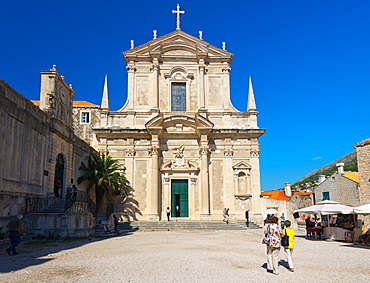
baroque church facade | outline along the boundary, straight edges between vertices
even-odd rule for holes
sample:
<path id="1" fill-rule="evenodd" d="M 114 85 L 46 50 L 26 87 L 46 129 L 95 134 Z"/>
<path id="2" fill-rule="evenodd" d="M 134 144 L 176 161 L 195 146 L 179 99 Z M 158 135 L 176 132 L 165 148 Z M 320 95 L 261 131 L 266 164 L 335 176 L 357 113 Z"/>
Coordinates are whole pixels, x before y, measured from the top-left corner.
<path id="1" fill-rule="evenodd" d="M 262 220 L 262 201 L 260 194 L 259 138 L 266 130 L 258 128 L 256 105 L 251 80 L 249 78 L 248 104 L 246 112 L 240 112 L 232 104 L 230 98 L 230 64 L 234 55 L 223 48 L 218 48 L 203 40 L 201 32 L 198 38 L 181 31 L 178 20 L 177 30 L 157 38 L 155 31 L 153 40 L 137 47 L 132 47 L 122 54 L 127 64 L 128 82 L 127 100 L 123 107 L 117 111 L 110 111 L 107 80 L 105 82 L 101 106 L 92 110 L 75 105 L 74 112 L 74 128 L 86 136 L 86 126 L 93 133 L 87 141 L 101 153 L 108 154 L 124 165 L 126 175 L 133 189 L 132 194 L 126 201 L 124 210 L 129 218 L 141 220 L 157 220 L 166 219 L 165 215 L 167 207 L 171 208 L 172 216 L 176 216 L 176 206 L 179 210 L 179 217 L 194 220 L 221 220 L 223 208 L 230 208 L 230 219 L 235 220 L 242 220 L 246 210 L 250 210 L 251 219 L 257 221 Z M 88 120 L 91 116 L 98 117 L 94 122 Z"/>

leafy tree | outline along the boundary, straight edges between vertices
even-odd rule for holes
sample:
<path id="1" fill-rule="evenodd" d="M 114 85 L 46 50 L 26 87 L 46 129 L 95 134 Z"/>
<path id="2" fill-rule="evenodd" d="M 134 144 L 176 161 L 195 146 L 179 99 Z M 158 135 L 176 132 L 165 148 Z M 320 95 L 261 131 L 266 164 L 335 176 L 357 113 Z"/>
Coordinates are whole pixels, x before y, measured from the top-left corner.
<path id="1" fill-rule="evenodd" d="M 96 202 L 96 213 L 102 213 L 102 203 L 104 196 L 108 191 L 109 189 L 121 191 L 126 197 L 128 192 L 130 184 L 126 178 L 121 165 L 118 160 L 114 160 L 111 156 L 100 155 L 92 153 L 94 154 L 89 155 L 88 160 L 87 167 L 82 161 L 79 169 L 85 173 L 77 180 L 78 184 L 87 181 L 88 183 L 86 191 L 90 192 L 91 189 L 95 190 Z"/>

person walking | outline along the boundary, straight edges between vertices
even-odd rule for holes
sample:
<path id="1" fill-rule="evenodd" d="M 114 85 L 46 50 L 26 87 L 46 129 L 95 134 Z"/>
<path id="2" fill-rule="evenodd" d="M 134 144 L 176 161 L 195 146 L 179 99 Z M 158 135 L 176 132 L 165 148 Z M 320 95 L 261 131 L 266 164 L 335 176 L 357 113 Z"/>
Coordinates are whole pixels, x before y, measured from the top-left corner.
<path id="1" fill-rule="evenodd" d="M 114 230 L 117 235 L 119 234 L 118 225 L 119 220 L 117 216 L 113 215 L 114 226 Z"/>
<path id="2" fill-rule="evenodd" d="M 24 230 L 23 229 L 21 225 L 21 221 L 24 217 L 22 215 L 18 214 L 16 220 L 14 220 L 10 221 L 8 225 L 5 227 L 9 228 L 9 236 L 11 243 L 11 244 L 7 250 L 6 248 L 6 252 L 10 255 L 11 255 L 11 251 L 13 255 L 18 255 L 18 253 L 16 250 L 16 248 L 19 244 L 21 240 L 21 235 L 25 236 Z"/>
<path id="3" fill-rule="evenodd" d="M 170 207 L 167 207 L 166 212 L 167 216 L 167 220 L 170 221 L 170 217 L 171 211 Z"/>
<path id="4" fill-rule="evenodd" d="M 281 216 L 280 215 L 280 220 L 281 228 L 284 229 L 285 225 L 285 216 L 283 212 Z"/>
<path id="5" fill-rule="evenodd" d="M 294 267 L 292 259 L 292 255 L 295 241 L 294 240 L 295 236 L 295 232 L 291 227 L 291 221 L 287 220 L 286 219 L 285 224 L 286 228 L 283 231 L 283 235 L 287 235 L 289 238 L 289 244 L 288 246 L 284 246 L 284 252 L 287 258 L 288 264 L 288 270 L 292 272 L 294 272 Z"/>
<path id="6" fill-rule="evenodd" d="M 268 244 L 266 244 L 267 250 L 267 271 L 277 275 L 279 274 L 278 261 L 281 245 L 281 238 L 282 234 L 280 226 L 278 224 L 278 218 L 274 216 L 270 218 L 270 223 L 267 223 L 265 229 L 264 233 L 269 235 L 270 240 Z"/>
<path id="7" fill-rule="evenodd" d="M 246 226 L 249 227 L 249 210 L 246 210 L 245 214 L 246 222 Z"/>

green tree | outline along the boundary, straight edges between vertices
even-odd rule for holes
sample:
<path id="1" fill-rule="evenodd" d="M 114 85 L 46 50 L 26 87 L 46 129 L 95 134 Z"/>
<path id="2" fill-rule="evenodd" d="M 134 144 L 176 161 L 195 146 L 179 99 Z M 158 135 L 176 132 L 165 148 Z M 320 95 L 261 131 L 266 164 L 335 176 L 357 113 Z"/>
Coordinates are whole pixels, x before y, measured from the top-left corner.
<path id="1" fill-rule="evenodd" d="M 109 189 L 121 191 L 126 197 L 129 190 L 130 184 L 126 178 L 121 165 L 118 160 L 114 160 L 111 156 L 100 155 L 96 154 L 91 154 L 88 158 L 87 167 L 82 161 L 79 169 L 85 173 L 76 181 L 80 184 L 85 181 L 89 182 L 86 189 L 89 193 L 91 189 L 95 190 L 96 202 L 96 213 L 102 213 L 102 202 L 104 197 Z"/>

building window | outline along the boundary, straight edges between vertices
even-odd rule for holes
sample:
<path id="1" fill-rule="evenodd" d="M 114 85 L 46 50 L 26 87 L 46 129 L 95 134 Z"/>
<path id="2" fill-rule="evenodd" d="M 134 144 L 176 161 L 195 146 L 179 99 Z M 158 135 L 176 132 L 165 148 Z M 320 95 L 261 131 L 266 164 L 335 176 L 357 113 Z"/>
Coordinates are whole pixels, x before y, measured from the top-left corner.
<path id="1" fill-rule="evenodd" d="M 186 110 L 186 83 L 172 83 L 171 86 L 171 111 L 178 112 L 185 112 Z"/>
<path id="2" fill-rule="evenodd" d="M 89 124 L 90 122 L 90 113 L 88 112 L 82 112 L 81 115 L 81 123 L 84 124 Z"/>
<path id="3" fill-rule="evenodd" d="M 328 192 L 323 192 L 323 197 L 322 201 L 329 200 L 330 200 L 330 193 Z"/>

